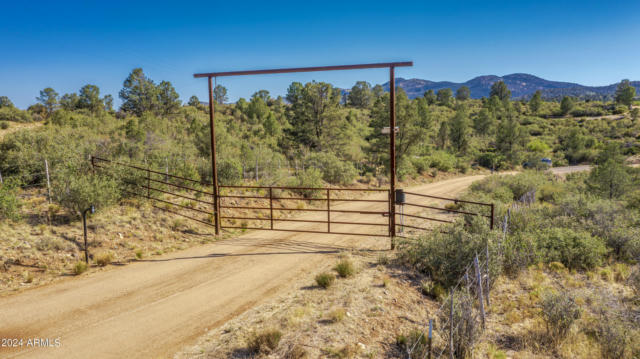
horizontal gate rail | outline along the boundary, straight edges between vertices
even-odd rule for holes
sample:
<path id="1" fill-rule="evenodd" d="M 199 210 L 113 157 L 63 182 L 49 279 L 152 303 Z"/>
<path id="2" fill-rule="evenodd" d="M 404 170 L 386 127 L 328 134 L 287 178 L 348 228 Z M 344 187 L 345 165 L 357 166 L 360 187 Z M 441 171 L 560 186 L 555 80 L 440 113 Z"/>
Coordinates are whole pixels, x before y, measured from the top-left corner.
<path id="1" fill-rule="evenodd" d="M 436 221 L 444 223 L 454 223 L 454 221 L 441 219 L 429 217 L 420 216 L 416 215 L 407 214 L 403 214 L 403 216 L 408 217 L 421 219 L 433 221 Z"/>
<path id="2" fill-rule="evenodd" d="M 462 211 L 444 208 L 430 206 L 426 205 L 422 205 L 409 203 L 405 203 L 405 205 L 423 208 L 430 209 L 440 210 L 449 212 L 454 213 L 471 215 L 476 216 L 480 215 L 481 216 L 489 218 L 489 216 L 487 215 L 482 215 L 477 213 Z"/>
<path id="3" fill-rule="evenodd" d="M 201 181 L 192 179 L 157 171 L 147 168 L 145 168 L 131 164 L 105 159 L 99 157 L 91 156 L 92 163 L 95 167 L 99 166 L 94 162 L 96 161 L 110 163 L 135 169 L 145 172 L 149 172 L 167 177 L 174 178 L 194 183 L 198 183 L 198 184 L 211 186 L 212 184 L 205 181 Z"/>
<path id="4" fill-rule="evenodd" d="M 394 197 L 388 189 L 360 188 L 262 186 L 220 185 L 219 189 L 226 189 L 229 193 L 219 193 L 217 198 L 213 198 L 214 194 L 182 183 L 173 183 L 182 181 L 204 186 L 210 183 L 174 175 L 144 167 L 92 156 L 91 161 L 94 168 L 107 168 L 106 163 L 127 167 L 140 172 L 136 177 L 136 181 L 122 181 L 127 185 L 146 190 L 146 195 L 123 189 L 127 193 L 164 205 L 152 207 L 211 226 L 216 226 L 211 219 L 214 215 L 213 208 L 204 208 L 200 204 L 213 207 L 218 203 L 218 208 L 225 211 L 219 214 L 221 229 L 249 229 L 312 233 L 355 235 L 379 237 L 389 237 L 392 232 L 392 223 L 391 213 L 418 220 L 443 223 L 453 223 L 453 220 L 436 218 L 415 213 L 400 213 L 394 210 Z M 434 205 L 406 202 L 407 206 L 457 214 L 486 217 L 491 219 L 491 228 L 493 228 L 493 204 L 428 195 L 412 192 L 403 192 L 407 195 L 446 201 L 491 207 L 491 215 L 450 208 L 441 208 Z M 388 231 L 381 235 L 377 229 L 374 233 L 359 233 L 338 231 L 331 225 L 348 226 L 359 226 L 375 228 L 388 227 Z M 301 223 L 326 224 L 326 229 L 321 230 L 311 229 L 277 228 L 274 223 Z M 386 204 L 382 209 L 362 206 L 365 210 L 335 208 L 331 205 L 348 202 L 359 203 Z M 353 222 L 340 218 L 340 214 L 347 214 L 388 217 L 380 222 L 354 219 Z M 300 212 L 317 213 L 327 213 L 324 219 L 303 217 L 285 218 L 276 214 Z M 347 193 L 357 193 L 384 194 L 384 199 L 376 198 L 345 198 Z M 416 223 L 406 224 L 401 221 L 394 221 L 396 226 L 419 230 L 434 230 Z M 299 208 L 284 205 L 290 201 L 299 201 L 310 204 L 319 203 L 308 208 Z M 240 226 L 235 225 L 235 220 L 262 222 L 264 227 L 256 226 L 251 223 L 244 223 Z M 207 215 L 205 220 L 186 215 L 183 211 Z M 191 202 L 175 203 L 168 195 Z M 309 198 L 299 194 L 312 192 L 316 195 Z M 210 196 L 214 200 L 200 199 L 200 195 Z M 241 210 L 256 211 L 242 214 L 233 211 Z M 222 201 L 231 199 L 238 200 L 236 204 Z M 275 190 L 287 191 L 278 195 L 274 195 Z M 151 194 L 159 194 L 167 196 L 155 196 Z M 163 177 L 163 180 L 151 177 Z M 326 201 L 326 206 L 321 205 Z"/>
<path id="5" fill-rule="evenodd" d="M 466 203 L 480 205 L 487 206 L 491 206 L 491 204 L 489 203 L 476 202 L 472 201 L 456 199 L 442 197 L 436 196 L 417 193 L 404 191 L 405 194 L 413 195 L 421 197 L 431 198 L 436 199 L 450 201 Z"/>
<path id="6" fill-rule="evenodd" d="M 384 210 L 353 210 L 332 208 L 331 203 L 349 202 L 389 204 L 391 196 L 388 189 L 294 187 L 278 186 L 254 186 L 222 185 L 218 187 L 234 191 L 266 191 L 268 194 L 234 193 L 219 194 L 216 200 L 233 199 L 253 202 L 236 204 L 220 203 L 219 208 L 228 211 L 238 210 L 269 211 L 268 217 L 227 213 L 218 218 L 228 221 L 237 220 L 265 222 L 264 227 L 249 224 L 240 226 L 222 223 L 219 228 L 235 229 L 278 230 L 276 231 L 354 235 L 378 237 L 388 237 L 389 233 L 361 233 L 332 230 L 331 225 L 352 225 L 374 227 L 389 227 L 390 218 L 378 223 L 371 221 L 358 221 L 332 220 L 332 213 L 390 216 L 386 205 Z M 202 220 L 181 212 L 185 211 L 213 216 L 213 211 L 193 205 L 173 202 L 170 197 L 154 196 L 152 194 L 160 194 L 190 201 L 193 203 L 214 206 L 216 202 L 195 198 L 200 194 L 213 197 L 213 193 L 181 183 L 173 183 L 182 181 L 199 185 L 212 185 L 204 181 L 200 181 L 170 174 L 137 165 L 95 157 L 91 157 L 91 162 L 94 169 L 106 169 L 108 164 L 130 168 L 139 172 L 135 177 L 139 180 L 122 180 L 126 184 L 143 190 L 147 193 L 140 193 L 123 188 L 123 193 L 144 198 L 161 205 L 151 205 L 155 208 L 210 226 L 216 226 L 211 220 Z M 274 228 L 274 223 L 280 222 L 326 224 L 327 230 Z M 292 212 L 327 213 L 326 219 L 284 218 L 275 216 L 273 212 Z M 330 192 L 384 193 L 386 199 L 340 198 Z M 297 208 L 284 206 L 285 201 L 321 202 L 326 201 L 326 207 Z M 278 190 L 299 192 L 304 191 L 315 192 L 319 195 L 325 193 L 327 197 L 308 197 L 292 195 L 274 196 L 274 190 Z M 258 204 L 260 200 L 269 201 L 268 207 Z M 195 193 L 196 197 L 187 195 L 188 192 Z M 163 181 L 151 176 L 163 177 Z M 177 189 L 176 193 L 172 188 Z"/>

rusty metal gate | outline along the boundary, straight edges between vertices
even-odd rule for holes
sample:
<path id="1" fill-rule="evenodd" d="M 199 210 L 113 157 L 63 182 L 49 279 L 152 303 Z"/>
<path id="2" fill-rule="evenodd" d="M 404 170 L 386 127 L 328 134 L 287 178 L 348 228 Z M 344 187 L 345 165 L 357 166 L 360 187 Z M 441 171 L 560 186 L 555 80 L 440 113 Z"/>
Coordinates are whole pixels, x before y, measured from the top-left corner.
<path id="1" fill-rule="evenodd" d="M 220 211 L 220 229 L 261 230 L 387 237 L 392 237 L 393 223 L 391 219 L 392 207 L 396 205 L 396 236 L 403 237 L 416 231 L 433 230 L 429 223 L 452 223 L 456 214 L 487 217 L 493 229 L 493 204 L 468 201 L 401 191 L 409 200 L 398 201 L 398 194 L 393 199 L 389 189 L 327 188 L 270 186 L 219 185 L 218 197 L 205 189 L 211 188 L 211 183 L 191 179 L 137 165 L 91 156 L 92 167 L 118 177 L 124 185 L 123 192 L 149 200 L 153 207 L 215 228 L 214 211 L 216 200 Z M 457 208 L 462 203 L 488 207 L 488 213 L 474 212 Z M 439 205 L 443 202 L 454 203 L 453 207 Z"/>

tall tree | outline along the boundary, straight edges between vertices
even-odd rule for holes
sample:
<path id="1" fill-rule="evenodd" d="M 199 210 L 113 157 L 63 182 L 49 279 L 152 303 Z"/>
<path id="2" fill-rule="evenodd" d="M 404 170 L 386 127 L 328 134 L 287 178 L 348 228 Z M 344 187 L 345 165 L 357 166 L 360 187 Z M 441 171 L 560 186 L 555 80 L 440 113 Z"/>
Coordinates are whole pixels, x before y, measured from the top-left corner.
<path id="1" fill-rule="evenodd" d="M 438 90 L 437 95 L 437 99 L 441 106 L 447 106 L 451 103 L 452 95 L 452 91 L 449 87 L 444 89 Z"/>
<path id="2" fill-rule="evenodd" d="M 10 99 L 6 96 L 0 96 L 0 108 L 7 107 L 14 107 L 14 106 Z"/>
<path id="3" fill-rule="evenodd" d="M 123 87 L 119 93 L 119 97 L 123 100 L 121 107 L 122 111 L 134 113 L 139 116 L 146 111 L 152 111 L 156 110 L 157 104 L 157 90 L 153 81 L 146 76 L 141 68 L 135 68 L 124 81 Z"/>
<path id="4" fill-rule="evenodd" d="M 527 136 L 525 130 L 513 114 L 509 114 L 500 123 L 497 130 L 496 139 L 496 145 L 499 151 L 512 163 L 516 163 L 519 159 L 518 150 L 526 144 Z"/>
<path id="5" fill-rule="evenodd" d="M 88 84 L 82 87 L 79 92 L 77 107 L 90 110 L 92 113 L 96 113 L 104 109 L 104 104 L 100 96 L 100 92 L 99 88 L 95 85 Z"/>
<path id="6" fill-rule="evenodd" d="M 560 108 L 561 114 L 564 116 L 568 115 L 573 109 L 574 107 L 574 101 L 571 97 L 567 96 L 564 96 L 561 101 Z"/>
<path id="7" fill-rule="evenodd" d="M 104 107 L 105 111 L 109 111 L 109 112 L 113 111 L 113 99 L 112 95 L 108 94 L 106 95 L 105 95 L 103 99 Z"/>
<path id="8" fill-rule="evenodd" d="M 384 94 L 384 90 L 382 86 L 379 83 L 372 88 L 372 93 L 373 99 L 374 101 L 379 98 Z"/>
<path id="9" fill-rule="evenodd" d="M 616 89 L 615 95 L 615 99 L 616 103 L 621 104 L 627 106 L 631 108 L 636 92 L 636 88 L 631 85 L 629 80 L 626 79 L 621 81 L 618 85 Z"/>
<path id="10" fill-rule="evenodd" d="M 190 106 L 197 107 L 200 105 L 200 101 L 196 95 L 194 95 L 190 97 L 189 100 L 187 104 Z"/>
<path id="11" fill-rule="evenodd" d="M 74 110 L 78 108 L 79 98 L 77 94 L 75 93 L 68 94 L 70 93 L 66 94 L 65 94 L 60 98 L 59 103 L 62 108 L 68 111 L 70 111 Z"/>
<path id="12" fill-rule="evenodd" d="M 495 119 L 491 112 L 486 108 L 482 108 L 478 114 L 474 119 L 474 128 L 476 132 L 480 135 L 486 135 L 491 133 L 494 127 L 495 123 Z"/>
<path id="13" fill-rule="evenodd" d="M 214 101 L 215 101 L 219 104 L 223 104 L 228 101 L 227 91 L 226 87 L 225 87 L 221 85 L 216 85 L 213 92 Z"/>
<path id="14" fill-rule="evenodd" d="M 597 193 L 605 196 L 610 199 L 617 198 L 625 194 L 630 182 L 631 177 L 626 170 L 626 166 L 620 161 L 613 158 L 609 158 L 605 162 L 598 165 L 591 171 L 589 178 L 587 182 L 589 187 Z"/>
<path id="15" fill-rule="evenodd" d="M 156 88 L 157 98 L 157 104 L 158 104 L 160 113 L 167 115 L 168 114 L 174 113 L 178 110 L 181 105 L 181 101 L 179 100 L 179 96 L 175 89 L 170 82 L 166 81 L 162 81 Z"/>
<path id="16" fill-rule="evenodd" d="M 45 106 L 47 113 L 45 115 L 50 116 L 56 108 L 58 104 L 58 93 L 53 89 L 48 87 L 40 91 L 40 96 L 35 99 Z"/>
<path id="17" fill-rule="evenodd" d="M 491 85 L 490 96 L 496 96 L 502 101 L 506 101 L 510 99 L 511 93 L 504 81 L 498 81 L 494 83 Z"/>
<path id="18" fill-rule="evenodd" d="M 327 123 L 335 119 L 341 98 L 341 92 L 328 83 L 312 81 L 303 86 L 297 82 L 291 83 L 286 97 L 287 101 L 291 103 L 289 119 L 291 126 L 290 133 L 296 142 L 315 148 L 321 148 L 320 141 L 322 137 L 324 128 Z"/>
<path id="19" fill-rule="evenodd" d="M 448 122 L 449 121 L 443 120 L 440 124 L 436 138 L 436 146 L 440 149 L 445 149 L 447 145 L 449 137 Z"/>
<path id="20" fill-rule="evenodd" d="M 469 87 L 462 85 L 456 92 L 456 99 L 459 101 L 465 101 L 469 99 L 470 97 L 470 91 Z"/>
<path id="21" fill-rule="evenodd" d="M 537 90 L 531 98 L 529 102 L 529 108 L 533 114 L 538 114 L 539 111 L 542 104 L 541 91 Z"/>
<path id="22" fill-rule="evenodd" d="M 432 105 L 436 103 L 437 99 L 437 98 L 433 90 L 431 89 L 430 89 L 426 91 L 423 96 L 425 99 L 428 105 Z"/>
<path id="23" fill-rule="evenodd" d="M 459 153 L 466 153 L 469 144 L 468 139 L 468 118 L 466 110 L 464 107 L 460 106 L 457 110 L 455 116 L 450 120 L 449 129 L 449 136 L 450 142 L 454 150 Z"/>
<path id="24" fill-rule="evenodd" d="M 358 81 L 351 89 L 348 95 L 348 104 L 355 107 L 362 108 L 367 108 L 371 105 L 373 97 L 371 86 L 368 82 L 364 81 Z"/>

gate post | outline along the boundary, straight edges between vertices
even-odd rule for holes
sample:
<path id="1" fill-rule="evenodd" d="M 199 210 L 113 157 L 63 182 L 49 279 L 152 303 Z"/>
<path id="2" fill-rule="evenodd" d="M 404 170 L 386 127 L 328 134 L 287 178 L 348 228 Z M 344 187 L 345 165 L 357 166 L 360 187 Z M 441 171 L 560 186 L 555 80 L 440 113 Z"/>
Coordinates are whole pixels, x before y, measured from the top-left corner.
<path id="1" fill-rule="evenodd" d="M 215 129 L 214 116 L 214 99 L 213 94 L 212 79 L 210 75 L 208 78 L 209 104 L 210 116 L 211 155 L 212 159 L 212 171 L 213 193 L 214 214 L 215 230 L 215 234 L 219 236 L 220 230 L 220 224 L 219 203 L 217 174 L 216 157 Z"/>
<path id="2" fill-rule="evenodd" d="M 491 212 L 490 225 L 490 229 L 493 230 L 494 226 L 494 215 L 495 207 L 494 203 L 491 203 Z"/>
<path id="3" fill-rule="evenodd" d="M 394 72 L 395 68 L 394 66 L 389 66 L 390 83 L 389 81 L 390 91 L 389 107 L 390 113 L 390 150 L 389 154 L 390 158 L 390 197 L 390 209 L 390 226 L 391 250 L 395 249 L 395 239 L 396 234 L 395 201 L 396 170 L 395 151 L 395 124 L 396 120 L 395 111 L 395 76 Z"/>

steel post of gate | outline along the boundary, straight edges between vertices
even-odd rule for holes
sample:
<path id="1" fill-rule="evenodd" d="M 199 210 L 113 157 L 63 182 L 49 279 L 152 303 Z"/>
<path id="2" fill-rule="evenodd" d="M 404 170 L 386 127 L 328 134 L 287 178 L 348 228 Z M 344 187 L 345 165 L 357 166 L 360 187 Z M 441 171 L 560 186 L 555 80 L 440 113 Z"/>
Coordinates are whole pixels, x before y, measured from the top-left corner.
<path id="1" fill-rule="evenodd" d="M 392 251 L 395 247 L 395 242 L 394 238 L 396 235 L 396 220 L 395 216 L 396 212 L 395 199 L 396 173 L 396 162 L 395 157 L 396 153 L 395 148 L 395 125 L 396 121 L 395 108 L 395 75 L 394 73 L 395 67 L 390 65 L 389 70 L 390 80 L 389 84 L 390 92 L 389 106 L 390 116 L 390 145 L 389 149 L 390 159 L 390 192 L 391 196 L 390 217 L 390 227 L 391 247 Z"/>
<path id="2" fill-rule="evenodd" d="M 214 102 L 212 82 L 212 78 L 210 75 L 208 78 L 209 104 L 210 116 L 211 155 L 212 159 L 212 172 L 214 213 L 215 233 L 218 236 L 220 232 L 220 217 L 219 208 L 220 206 L 218 198 L 218 184 L 217 175 L 216 154 L 215 132 L 214 113 Z"/>

